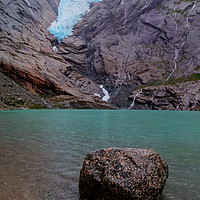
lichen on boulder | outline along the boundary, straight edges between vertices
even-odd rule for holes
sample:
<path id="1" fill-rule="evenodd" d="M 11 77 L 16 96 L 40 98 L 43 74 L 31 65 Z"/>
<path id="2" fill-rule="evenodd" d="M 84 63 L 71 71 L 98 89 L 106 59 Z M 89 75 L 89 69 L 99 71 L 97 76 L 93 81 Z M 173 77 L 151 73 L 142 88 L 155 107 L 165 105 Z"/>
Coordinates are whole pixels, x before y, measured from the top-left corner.
<path id="1" fill-rule="evenodd" d="M 88 154 L 85 159 L 80 173 L 79 186 L 80 199 L 83 200 L 129 200 L 133 199 L 142 200 L 157 200 L 161 198 L 162 194 L 168 175 L 168 167 L 166 163 L 160 156 L 156 151 L 145 149 L 125 148 L 127 149 L 119 148 L 109 148 L 95 151 Z"/>

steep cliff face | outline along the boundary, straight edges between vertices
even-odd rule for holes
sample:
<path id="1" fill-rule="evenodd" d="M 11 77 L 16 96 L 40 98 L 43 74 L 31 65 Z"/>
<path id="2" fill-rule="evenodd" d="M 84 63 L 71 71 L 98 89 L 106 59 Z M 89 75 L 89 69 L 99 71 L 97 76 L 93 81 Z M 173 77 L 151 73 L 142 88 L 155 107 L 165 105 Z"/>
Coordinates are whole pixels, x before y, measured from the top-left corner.
<path id="1" fill-rule="evenodd" d="M 90 103 L 92 108 L 101 107 L 106 107 L 105 103 L 95 97 L 93 94 L 101 92 L 101 90 L 95 83 L 71 68 L 71 64 L 67 62 L 60 56 L 54 52 L 51 43 L 56 40 L 47 30 L 48 26 L 55 20 L 57 14 L 58 0 L 25 0 L 13 1 L 1 0 L 0 5 L 0 71 L 5 74 L 21 83 L 26 88 L 33 93 L 36 93 L 52 95 L 68 95 L 70 101 L 72 101 L 73 107 L 77 102 L 77 108 L 86 106 L 86 109 Z M 79 107 L 79 103 L 81 100 L 81 104 Z"/>
<path id="2" fill-rule="evenodd" d="M 108 104 L 102 102 L 98 96 L 103 97 L 102 85 L 108 90 L 111 97 L 109 103 L 121 108 L 138 109 L 162 109 L 199 110 L 200 97 L 200 48 L 200 28 L 200 4 L 199 0 L 105 0 L 92 4 L 89 12 L 75 26 L 73 36 L 63 39 L 60 43 L 47 31 L 47 27 L 53 22 L 57 14 L 58 0 L 24 0 L 14 1 L 0 0 L 0 71 L 18 81 L 25 87 L 34 93 L 53 95 L 63 95 L 57 98 L 72 104 L 63 107 L 96 108 L 110 108 Z M 171 95 L 175 98 L 172 107 L 171 98 L 165 98 Z M 176 98 L 169 91 L 174 90 Z"/>
<path id="3" fill-rule="evenodd" d="M 130 105 L 129 109 L 136 108 L 134 109 L 138 109 L 165 110 L 186 110 L 199 111 L 200 109 L 200 82 L 199 80 L 197 81 L 192 81 L 188 83 L 189 82 L 178 83 L 171 85 L 150 86 L 140 90 L 135 90 L 130 97 L 130 98 L 134 100 L 132 105 Z"/>
<path id="4" fill-rule="evenodd" d="M 84 38 L 88 48 L 86 68 L 84 72 L 96 82 L 104 84 L 109 91 L 111 96 L 111 103 L 121 107 L 129 108 L 130 102 L 128 97 L 133 90 L 150 85 L 161 85 L 174 79 L 184 78 L 200 73 L 200 42 L 199 38 L 200 34 L 200 3 L 196 0 L 136 0 L 132 1 L 124 0 L 104 0 L 104 1 L 93 4 L 90 12 L 76 25 L 74 33 L 77 37 Z M 165 102 L 170 106 L 161 107 L 158 105 L 151 108 L 156 109 L 175 109 L 179 103 L 178 101 L 175 107 L 171 108 L 170 102 Z M 190 91 L 177 91 L 177 95 L 190 94 Z M 182 109 L 190 109 L 189 104 L 182 107 Z M 198 93 L 199 82 L 197 81 L 195 85 Z M 186 85 L 194 85 L 191 82 L 187 81 Z M 144 107 L 139 104 L 137 108 L 146 108 Z M 190 101 L 190 95 L 188 95 L 188 101 Z M 152 96 L 156 97 L 153 91 Z M 133 100 L 135 96 L 131 96 Z"/>

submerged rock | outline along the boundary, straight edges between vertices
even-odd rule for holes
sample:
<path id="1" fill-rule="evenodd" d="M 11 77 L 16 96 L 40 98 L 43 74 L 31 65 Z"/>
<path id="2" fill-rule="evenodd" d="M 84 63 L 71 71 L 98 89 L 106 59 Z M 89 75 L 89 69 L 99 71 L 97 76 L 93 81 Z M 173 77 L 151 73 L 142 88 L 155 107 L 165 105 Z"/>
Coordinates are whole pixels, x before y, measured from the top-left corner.
<path id="1" fill-rule="evenodd" d="M 126 148 L 128 149 L 116 148 L 109 148 L 107 149 L 98 150 L 87 155 L 83 164 L 80 174 L 79 187 L 80 199 L 97 200 L 109 199 L 126 200 L 134 199 L 143 200 L 156 200 L 161 198 L 163 189 L 165 185 L 166 180 L 168 176 L 168 167 L 166 163 L 160 156 L 158 153 L 152 150 L 144 149 Z"/>

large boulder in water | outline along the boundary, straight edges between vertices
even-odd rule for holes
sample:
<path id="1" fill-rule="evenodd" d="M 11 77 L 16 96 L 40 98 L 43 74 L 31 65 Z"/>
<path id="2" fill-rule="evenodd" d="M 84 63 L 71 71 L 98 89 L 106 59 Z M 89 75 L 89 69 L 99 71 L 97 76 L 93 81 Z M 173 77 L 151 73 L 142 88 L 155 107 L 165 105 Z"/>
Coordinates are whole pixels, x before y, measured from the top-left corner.
<path id="1" fill-rule="evenodd" d="M 125 148 L 127 149 L 117 148 L 109 148 L 95 151 L 87 155 L 83 164 L 80 174 L 79 187 L 80 199 L 91 200 L 129 200 L 133 199 L 142 200 L 157 200 L 161 198 L 163 189 L 165 185 L 166 180 L 168 176 L 168 167 L 166 163 L 160 156 L 158 153 L 152 150 L 145 149 Z"/>

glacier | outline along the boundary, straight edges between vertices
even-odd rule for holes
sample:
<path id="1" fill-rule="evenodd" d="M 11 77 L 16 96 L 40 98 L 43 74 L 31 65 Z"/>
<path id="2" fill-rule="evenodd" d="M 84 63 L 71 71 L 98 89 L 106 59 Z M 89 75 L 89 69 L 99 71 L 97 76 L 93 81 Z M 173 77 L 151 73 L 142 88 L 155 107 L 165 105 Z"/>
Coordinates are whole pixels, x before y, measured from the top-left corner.
<path id="1" fill-rule="evenodd" d="M 73 28 L 76 23 L 89 11 L 90 3 L 93 2 L 97 2 L 102 0 L 60 0 L 60 3 L 58 9 L 58 15 L 57 19 L 53 22 L 52 23 L 48 29 L 49 32 L 51 33 L 60 40 L 63 38 L 67 37 L 72 34 Z"/>

